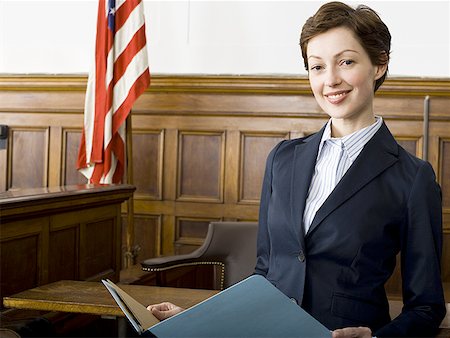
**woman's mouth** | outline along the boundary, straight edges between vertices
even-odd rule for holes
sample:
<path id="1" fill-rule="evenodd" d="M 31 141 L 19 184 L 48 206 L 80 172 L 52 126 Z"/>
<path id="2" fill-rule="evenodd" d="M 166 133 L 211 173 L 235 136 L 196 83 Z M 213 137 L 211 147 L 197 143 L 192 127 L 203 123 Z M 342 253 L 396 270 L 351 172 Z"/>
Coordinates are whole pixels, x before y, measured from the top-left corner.
<path id="1" fill-rule="evenodd" d="M 342 102 L 347 96 L 350 91 L 339 91 L 341 92 L 337 92 L 326 94 L 324 95 L 328 101 L 329 102 L 333 104 L 338 104 Z"/>

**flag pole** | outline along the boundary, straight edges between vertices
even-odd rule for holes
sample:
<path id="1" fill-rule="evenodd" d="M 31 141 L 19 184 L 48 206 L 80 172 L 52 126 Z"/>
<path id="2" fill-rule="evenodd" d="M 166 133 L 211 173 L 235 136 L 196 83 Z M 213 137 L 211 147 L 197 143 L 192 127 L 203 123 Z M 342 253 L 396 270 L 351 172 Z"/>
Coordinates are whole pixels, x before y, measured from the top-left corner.
<path id="1" fill-rule="evenodd" d="M 127 268 L 135 264 L 136 254 L 134 246 L 134 200 L 133 196 L 128 199 L 127 205 L 127 222 L 126 241 L 125 264 L 124 268 Z M 133 167 L 132 140 L 132 114 L 131 110 L 126 119 L 126 152 L 127 174 L 127 184 L 133 184 Z"/>

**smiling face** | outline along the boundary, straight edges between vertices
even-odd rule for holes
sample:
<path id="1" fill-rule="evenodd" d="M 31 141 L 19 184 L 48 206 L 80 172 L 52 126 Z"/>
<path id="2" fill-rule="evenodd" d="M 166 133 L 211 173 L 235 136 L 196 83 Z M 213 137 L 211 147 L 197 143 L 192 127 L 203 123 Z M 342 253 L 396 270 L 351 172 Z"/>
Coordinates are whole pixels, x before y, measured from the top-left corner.
<path id="1" fill-rule="evenodd" d="M 309 40 L 307 47 L 308 71 L 310 84 L 316 100 L 320 106 L 332 119 L 332 130 L 333 136 L 343 136 L 370 125 L 374 122 L 373 106 L 374 90 L 375 81 L 385 73 L 387 65 L 373 65 L 368 55 L 351 30 L 345 27 L 337 27 L 320 34 Z"/>

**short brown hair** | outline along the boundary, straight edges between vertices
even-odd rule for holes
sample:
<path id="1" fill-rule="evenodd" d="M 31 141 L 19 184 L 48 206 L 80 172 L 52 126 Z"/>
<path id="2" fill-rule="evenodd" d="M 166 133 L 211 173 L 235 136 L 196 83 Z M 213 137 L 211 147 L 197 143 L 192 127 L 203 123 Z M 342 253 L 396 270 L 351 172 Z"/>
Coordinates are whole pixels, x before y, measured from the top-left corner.
<path id="1" fill-rule="evenodd" d="M 336 1 L 322 5 L 316 13 L 306 21 L 301 32 L 300 41 L 301 50 L 306 70 L 308 70 L 307 45 L 312 38 L 333 28 L 340 27 L 348 27 L 355 35 L 368 55 L 373 65 L 388 65 L 390 56 L 391 36 L 388 28 L 384 23 L 376 12 L 367 6 L 360 5 L 355 9 L 341 2 Z M 387 73 L 387 67 L 386 72 L 380 79 L 376 80 L 374 91 L 378 89 L 385 80 Z"/>

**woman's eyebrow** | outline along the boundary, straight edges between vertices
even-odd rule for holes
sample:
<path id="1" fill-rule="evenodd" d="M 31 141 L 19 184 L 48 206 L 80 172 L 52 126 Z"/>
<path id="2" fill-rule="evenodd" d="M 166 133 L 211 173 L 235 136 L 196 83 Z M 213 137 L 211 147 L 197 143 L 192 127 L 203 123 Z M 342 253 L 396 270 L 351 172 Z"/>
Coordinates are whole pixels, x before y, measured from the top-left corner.
<path id="1" fill-rule="evenodd" d="M 346 49 L 334 55 L 334 58 L 336 58 L 347 52 L 359 53 L 358 51 L 351 49 Z M 311 56 L 308 56 L 308 59 L 312 58 L 321 59 L 323 59 L 319 56 L 313 55 L 309 55 Z"/>
<path id="2" fill-rule="evenodd" d="M 356 53 L 358 54 L 359 52 L 355 50 L 351 49 L 348 49 L 344 50 L 336 54 L 335 57 L 337 57 L 347 52 L 351 52 Z"/>

